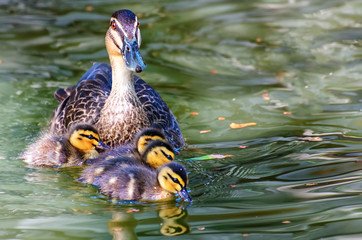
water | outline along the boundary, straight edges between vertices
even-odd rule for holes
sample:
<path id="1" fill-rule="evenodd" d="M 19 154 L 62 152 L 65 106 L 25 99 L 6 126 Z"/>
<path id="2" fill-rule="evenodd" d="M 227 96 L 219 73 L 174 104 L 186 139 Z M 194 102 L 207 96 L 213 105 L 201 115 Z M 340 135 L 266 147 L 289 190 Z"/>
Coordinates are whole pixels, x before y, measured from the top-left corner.
<path id="1" fill-rule="evenodd" d="M 361 155 L 362 115 L 361 53 L 362 2 L 337 0 L 213 1 L 83 1 L 23 1 L 1 0 L 0 5 L 0 120 L 0 192 L 0 239 L 170 239 L 172 234 L 181 239 L 362 239 Z M 58 105 L 52 95 L 57 88 L 73 85 L 91 65 L 91 61 L 108 62 L 104 46 L 104 34 L 111 14 L 119 8 L 128 8 L 137 13 L 141 21 L 142 45 L 141 51 L 147 64 L 147 70 L 140 75 L 159 92 L 177 117 L 188 146 L 177 158 L 188 167 L 191 193 L 194 201 L 190 207 L 178 202 L 153 204 L 111 203 L 94 188 L 73 181 L 80 169 L 55 170 L 28 167 L 17 158 L 18 154 L 45 129 L 53 110 Z M 232 123 L 257 123 L 237 130 L 229 128 Z"/>

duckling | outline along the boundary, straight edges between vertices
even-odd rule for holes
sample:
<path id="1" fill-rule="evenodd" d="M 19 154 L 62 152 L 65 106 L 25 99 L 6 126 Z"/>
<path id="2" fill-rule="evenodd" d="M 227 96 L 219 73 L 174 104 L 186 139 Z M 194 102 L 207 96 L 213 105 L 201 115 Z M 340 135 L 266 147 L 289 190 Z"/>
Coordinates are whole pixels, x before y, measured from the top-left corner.
<path id="1" fill-rule="evenodd" d="M 116 156 L 112 155 L 107 158 L 107 153 L 103 154 L 104 156 L 93 160 L 90 166 L 86 167 L 82 172 L 81 177 L 77 179 L 79 182 L 91 184 L 95 184 L 96 179 L 101 175 L 113 169 L 121 167 L 132 167 L 143 166 L 155 169 L 173 160 L 175 155 L 173 150 L 171 146 L 167 143 L 159 140 L 156 140 L 151 142 L 142 155 L 141 159 L 134 157 L 136 156 L 122 155 Z M 89 161 L 86 162 L 89 163 Z"/>
<path id="2" fill-rule="evenodd" d="M 147 128 L 140 131 L 140 132 L 136 134 L 135 141 L 137 149 L 140 155 L 144 154 L 149 143 L 153 141 L 158 140 L 168 143 L 165 136 L 161 130 L 154 128 Z M 169 147 L 172 148 L 172 146 Z"/>
<path id="3" fill-rule="evenodd" d="M 98 156 L 98 151 L 104 150 L 110 148 L 100 140 L 99 135 L 96 129 L 90 125 L 86 124 L 77 124 L 64 136 L 57 136 L 47 133 L 45 134 L 27 148 L 25 152 L 19 156 L 27 163 L 33 165 L 51 167 L 68 167 L 81 165 L 86 159 L 93 158 Z"/>
<path id="4" fill-rule="evenodd" d="M 110 24 L 106 33 L 105 42 L 111 65 L 103 63 L 96 63 L 86 72 L 77 84 L 72 87 L 57 90 L 54 97 L 60 102 L 51 119 L 50 132 L 56 134 L 63 134 L 70 127 L 79 122 L 86 122 L 96 126 L 103 141 L 112 148 L 131 142 L 133 135 L 141 129 L 148 127 L 160 128 L 164 131 L 168 141 L 177 152 L 184 147 L 184 142 L 179 125 L 174 115 L 160 96 L 157 91 L 133 73 L 141 73 L 146 67 L 139 50 L 141 43 L 140 25 L 137 16 L 129 10 L 124 9 L 114 12 L 110 20 Z"/>
<path id="5" fill-rule="evenodd" d="M 175 162 L 169 162 L 156 169 L 152 169 L 142 166 L 127 166 L 125 167 L 121 166 L 105 172 L 97 178 L 97 184 L 101 192 L 113 199 L 128 200 L 151 201 L 169 200 L 174 198 L 174 194 L 177 194 L 186 201 L 191 202 L 192 200 L 187 190 L 188 178 L 186 170 L 182 164 Z"/>

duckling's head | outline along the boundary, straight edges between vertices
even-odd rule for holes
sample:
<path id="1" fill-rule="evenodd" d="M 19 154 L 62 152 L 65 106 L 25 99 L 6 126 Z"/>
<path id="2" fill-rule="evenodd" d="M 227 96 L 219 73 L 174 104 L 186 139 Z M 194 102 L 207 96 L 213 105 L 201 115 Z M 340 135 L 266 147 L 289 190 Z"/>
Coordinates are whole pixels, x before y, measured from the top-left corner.
<path id="1" fill-rule="evenodd" d="M 142 156 L 142 160 L 146 163 L 150 165 L 151 167 L 156 168 L 160 167 L 160 166 L 170 162 L 174 159 L 175 155 L 175 153 L 172 147 L 169 143 L 159 140 L 153 140 L 147 147 L 145 151 Z"/>
<path id="2" fill-rule="evenodd" d="M 192 200 L 187 190 L 188 178 L 188 176 L 186 170 L 182 164 L 175 162 L 171 162 L 161 166 L 159 169 L 158 176 L 158 181 L 161 187 L 165 190 L 172 193 L 177 193 L 182 198 L 186 201 L 187 201 L 191 202 Z"/>
<path id="3" fill-rule="evenodd" d="M 95 128 L 90 125 L 86 124 L 78 124 L 73 127 L 69 132 L 69 141 L 73 147 L 74 146 L 77 149 L 82 152 L 87 153 L 96 149 L 101 149 L 103 150 L 111 148 L 101 141 L 98 132 Z"/>
<path id="4" fill-rule="evenodd" d="M 145 151 L 147 147 L 152 141 L 156 140 L 160 140 L 166 142 L 167 142 L 165 135 L 159 130 L 155 128 L 146 128 L 138 133 L 135 138 L 135 140 L 137 147 L 138 152 L 142 155 Z"/>
<path id="5" fill-rule="evenodd" d="M 110 57 L 115 56 L 122 56 L 125 64 L 128 70 L 139 73 L 143 71 L 146 67 L 139 50 L 141 43 L 141 36 L 139 26 L 139 22 L 135 14 L 129 10 L 124 9 L 114 12 L 110 20 L 110 25 L 105 38 L 105 42 L 108 53 Z"/>

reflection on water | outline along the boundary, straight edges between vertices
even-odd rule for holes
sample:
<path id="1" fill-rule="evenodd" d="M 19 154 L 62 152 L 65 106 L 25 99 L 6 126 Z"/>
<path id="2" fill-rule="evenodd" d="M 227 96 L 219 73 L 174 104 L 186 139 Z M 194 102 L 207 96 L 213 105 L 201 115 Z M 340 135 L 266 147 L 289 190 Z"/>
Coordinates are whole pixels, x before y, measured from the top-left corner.
<path id="1" fill-rule="evenodd" d="M 121 212 L 116 212 L 112 214 L 112 218 L 107 224 L 110 234 L 114 235 L 113 236 L 113 239 L 122 240 L 127 240 L 125 239 L 133 240 L 138 239 L 136 234 L 135 229 L 137 225 L 137 221 L 134 216 L 135 215 L 127 213 Z"/>
<path id="2" fill-rule="evenodd" d="M 361 239 L 361 146 L 362 126 L 361 101 L 361 2 L 336 0 L 216 1 L 199 0 L 122 2 L 106 1 L 40 1 L 0 0 L 0 124 L 0 157 L 1 239 L 96 239 L 127 238 L 168 239 L 175 234 L 180 239 Z M 91 65 L 92 61 L 108 62 L 104 46 L 104 36 L 110 14 L 118 8 L 130 8 L 139 15 L 143 40 L 141 50 L 148 68 L 141 76 L 160 93 L 178 119 L 188 146 L 179 156 L 179 160 L 189 169 L 191 195 L 194 201 L 186 210 L 174 204 L 113 204 L 95 189 L 75 182 L 80 169 L 74 168 L 64 170 L 31 168 L 17 159 L 18 154 L 47 126 L 50 116 L 57 104 L 53 97 L 55 89 L 73 85 Z M 229 128 L 232 123 L 256 123 L 256 125 L 238 129 Z"/>
<path id="3" fill-rule="evenodd" d="M 187 218 L 187 212 L 185 209 L 177 207 L 173 205 L 163 205 L 158 208 L 158 216 L 162 219 L 160 231 L 161 234 L 167 236 L 175 236 L 187 233 L 191 230 L 186 220 Z M 138 223 L 133 213 L 140 211 L 134 208 L 129 210 L 116 211 L 112 212 L 112 219 L 107 223 L 109 231 L 113 236 L 113 239 L 118 240 L 129 240 L 138 239 L 135 229 Z"/>

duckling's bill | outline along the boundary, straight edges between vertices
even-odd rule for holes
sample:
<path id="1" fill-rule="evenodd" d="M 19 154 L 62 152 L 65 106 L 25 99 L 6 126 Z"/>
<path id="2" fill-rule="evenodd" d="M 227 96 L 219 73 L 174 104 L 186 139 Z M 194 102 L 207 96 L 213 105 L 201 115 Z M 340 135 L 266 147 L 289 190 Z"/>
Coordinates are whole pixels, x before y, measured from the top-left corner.
<path id="1" fill-rule="evenodd" d="M 96 145 L 96 149 L 106 150 L 111 148 L 110 147 L 110 146 L 107 145 L 103 142 L 99 140 L 98 143 L 98 145 Z"/>
<path id="2" fill-rule="evenodd" d="M 183 199 L 185 200 L 183 201 L 192 202 L 192 199 L 188 192 L 188 191 L 186 187 L 184 187 L 181 189 L 182 190 L 177 192 L 182 199 Z"/>

